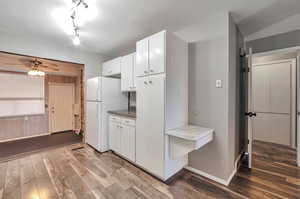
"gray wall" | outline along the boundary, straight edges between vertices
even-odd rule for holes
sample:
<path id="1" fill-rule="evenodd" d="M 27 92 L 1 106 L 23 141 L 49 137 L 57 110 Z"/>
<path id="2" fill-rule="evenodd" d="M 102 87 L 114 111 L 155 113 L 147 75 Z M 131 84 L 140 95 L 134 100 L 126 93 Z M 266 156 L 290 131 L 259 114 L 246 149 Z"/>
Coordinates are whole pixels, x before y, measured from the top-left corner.
<path id="1" fill-rule="evenodd" d="M 215 129 L 215 136 L 213 141 L 199 150 L 192 152 L 189 156 L 189 166 L 224 180 L 227 180 L 234 169 L 234 162 L 239 150 L 239 128 L 238 124 L 239 118 L 239 109 L 237 106 L 239 99 L 239 86 L 238 82 L 239 66 L 239 62 L 237 57 L 240 33 L 238 31 L 230 16 L 223 18 L 223 26 L 219 26 L 218 35 L 214 38 L 208 40 L 191 43 L 189 45 L 189 123 L 195 124 Z M 223 85 L 222 88 L 215 88 L 215 81 L 219 79 L 222 80 Z"/>
<path id="2" fill-rule="evenodd" d="M 298 46 L 300 46 L 300 30 L 295 30 L 297 31 L 293 31 L 268 37 L 255 40 L 249 41 L 246 43 L 247 47 L 247 49 L 251 47 L 252 47 L 253 51 L 253 53 L 257 53 L 274 50 L 279 49 L 288 48 Z"/>
<path id="3" fill-rule="evenodd" d="M 242 98 L 241 93 L 241 84 L 242 78 L 241 73 L 242 63 L 240 59 L 240 48 L 243 48 L 244 44 L 244 39 L 242 34 L 234 22 L 231 16 L 229 16 L 229 75 L 228 81 L 229 83 L 228 90 L 229 94 L 228 98 L 229 98 L 228 102 L 229 134 L 229 164 L 235 161 L 243 150 L 244 144 L 244 140 L 243 140 L 245 136 L 241 134 L 240 127 L 240 119 L 245 119 L 241 111 L 241 102 Z"/>

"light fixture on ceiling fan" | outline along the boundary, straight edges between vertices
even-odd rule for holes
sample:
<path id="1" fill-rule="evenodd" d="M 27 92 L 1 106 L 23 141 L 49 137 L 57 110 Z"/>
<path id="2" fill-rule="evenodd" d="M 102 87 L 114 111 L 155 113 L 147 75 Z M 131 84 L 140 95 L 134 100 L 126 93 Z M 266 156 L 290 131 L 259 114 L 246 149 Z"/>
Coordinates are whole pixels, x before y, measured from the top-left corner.
<path id="1" fill-rule="evenodd" d="M 59 71 L 58 66 L 55 64 L 48 63 L 50 64 L 48 65 L 44 65 L 44 63 L 36 58 L 34 60 L 30 59 L 23 59 L 19 61 L 24 61 L 26 66 L 30 68 L 30 69 L 27 74 L 31 76 L 45 76 L 46 72 L 44 71 L 46 70 L 47 71 L 51 70 L 54 71 Z M 43 69 L 41 68 L 46 69 L 45 70 L 41 70 Z M 50 66 L 51 65 L 53 66 Z"/>

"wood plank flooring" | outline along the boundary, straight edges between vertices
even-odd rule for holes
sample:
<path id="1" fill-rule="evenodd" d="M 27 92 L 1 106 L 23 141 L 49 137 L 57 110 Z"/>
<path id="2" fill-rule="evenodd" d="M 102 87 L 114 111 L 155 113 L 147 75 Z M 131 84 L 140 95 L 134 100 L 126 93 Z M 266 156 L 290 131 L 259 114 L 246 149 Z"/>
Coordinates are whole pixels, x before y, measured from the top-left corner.
<path id="1" fill-rule="evenodd" d="M 75 144 L 38 153 L 33 154 L 10 161 L 0 163 L 0 199 L 138 199 L 162 199 L 164 198 L 185 199 L 208 198 L 206 199 L 221 198 L 234 198 L 238 199 L 242 198 L 300 198 L 300 168 L 297 168 L 294 161 L 295 151 L 288 148 L 283 148 L 263 143 L 255 143 L 254 152 L 254 167 L 251 171 L 242 166 L 230 185 L 226 187 L 185 170 L 167 185 L 124 160 L 110 152 L 101 154 L 96 152 L 88 146 L 80 144 Z M 75 150 L 78 146 L 83 146 L 84 148 Z M 279 158 L 275 153 L 283 155 Z"/>
<path id="2" fill-rule="evenodd" d="M 82 141 L 82 137 L 81 135 L 77 135 L 71 131 L 65 131 L 67 132 L 62 132 L 49 135 L 42 136 L 23 139 L 5 142 L 0 143 L 0 160 L 5 159 L 14 158 L 14 156 L 18 156 L 18 155 L 22 154 L 26 155 L 27 153 L 31 153 L 35 151 L 38 151 L 53 147 L 62 146 L 68 145 L 76 143 L 80 143 Z"/>

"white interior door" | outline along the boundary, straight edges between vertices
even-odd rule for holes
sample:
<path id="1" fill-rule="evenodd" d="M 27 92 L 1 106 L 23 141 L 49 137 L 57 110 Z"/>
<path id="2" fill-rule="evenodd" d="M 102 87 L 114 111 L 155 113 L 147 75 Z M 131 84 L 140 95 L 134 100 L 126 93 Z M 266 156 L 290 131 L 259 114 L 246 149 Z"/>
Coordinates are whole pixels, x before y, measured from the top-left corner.
<path id="1" fill-rule="evenodd" d="M 54 84 L 50 83 L 49 86 L 49 129 L 51 133 L 72 130 L 74 129 L 74 117 L 73 108 L 75 97 L 75 92 L 74 88 L 75 88 L 74 84 Z"/>
<path id="2" fill-rule="evenodd" d="M 300 50 L 298 50 L 297 61 L 297 93 L 297 162 L 299 168 L 300 166 Z"/>
<path id="3" fill-rule="evenodd" d="M 252 89 L 253 109 L 258 115 L 253 121 L 253 139 L 268 142 L 275 143 L 292 147 L 292 138 L 291 125 L 292 121 L 291 112 L 291 96 L 292 81 L 291 77 L 293 62 L 292 60 L 283 60 L 274 62 L 256 64 L 252 66 Z"/>
<path id="4" fill-rule="evenodd" d="M 249 49 L 248 62 L 248 99 L 247 110 L 247 114 L 248 138 L 248 146 L 247 150 L 248 154 L 248 167 L 251 168 L 252 168 L 252 153 L 253 135 L 253 130 L 252 132 L 253 124 L 253 117 L 255 113 L 253 108 L 252 97 L 252 48 Z"/>

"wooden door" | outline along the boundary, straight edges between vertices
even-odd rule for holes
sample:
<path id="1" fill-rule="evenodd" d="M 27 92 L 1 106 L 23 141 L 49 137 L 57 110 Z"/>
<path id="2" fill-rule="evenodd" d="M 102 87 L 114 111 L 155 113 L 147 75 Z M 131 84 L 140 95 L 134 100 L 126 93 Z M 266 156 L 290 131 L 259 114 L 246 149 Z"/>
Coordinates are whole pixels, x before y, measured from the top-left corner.
<path id="1" fill-rule="evenodd" d="M 149 38 L 149 73 L 152 74 L 156 74 L 163 73 L 165 72 L 166 56 L 166 34 L 165 30 L 154 35 Z"/>
<path id="2" fill-rule="evenodd" d="M 74 84 L 56 83 L 49 83 L 49 129 L 50 133 L 60 132 L 64 131 L 73 130 L 74 128 L 74 119 L 73 108 L 75 97 Z"/>
<path id="3" fill-rule="evenodd" d="M 147 38 L 137 42 L 136 47 L 136 75 L 137 77 L 141 77 L 147 75 L 149 72 L 149 48 L 148 43 L 149 39 Z"/>

